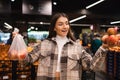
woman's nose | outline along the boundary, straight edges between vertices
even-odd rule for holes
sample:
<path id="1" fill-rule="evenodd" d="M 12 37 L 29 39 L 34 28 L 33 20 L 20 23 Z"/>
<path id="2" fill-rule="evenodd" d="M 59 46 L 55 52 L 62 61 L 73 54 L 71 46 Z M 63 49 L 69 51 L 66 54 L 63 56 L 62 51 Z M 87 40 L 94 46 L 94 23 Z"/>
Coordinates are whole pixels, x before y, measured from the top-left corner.
<path id="1" fill-rule="evenodd" d="M 62 26 L 65 28 L 67 28 L 67 25 L 65 24 Z"/>

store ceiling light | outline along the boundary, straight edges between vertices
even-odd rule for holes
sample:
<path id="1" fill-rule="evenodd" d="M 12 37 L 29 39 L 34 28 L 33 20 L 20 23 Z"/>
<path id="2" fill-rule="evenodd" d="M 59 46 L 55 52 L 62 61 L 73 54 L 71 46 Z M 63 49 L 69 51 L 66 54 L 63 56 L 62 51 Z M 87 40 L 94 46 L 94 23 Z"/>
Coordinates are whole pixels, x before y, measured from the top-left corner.
<path id="1" fill-rule="evenodd" d="M 12 26 L 5 22 L 4 24 L 6 28 L 10 29 L 14 28 Z"/>
<path id="2" fill-rule="evenodd" d="M 110 24 L 115 24 L 120 23 L 120 21 L 113 21 L 115 22 L 110 22 Z"/>
<path id="3" fill-rule="evenodd" d="M 104 1 L 105 0 L 100 0 L 86 7 L 86 9 L 88 9 Z"/>
<path id="4" fill-rule="evenodd" d="M 70 20 L 70 23 L 77 21 L 86 17 L 86 15 L 82 15 L 84 16 L 81 16 L 72 20 Z"/>

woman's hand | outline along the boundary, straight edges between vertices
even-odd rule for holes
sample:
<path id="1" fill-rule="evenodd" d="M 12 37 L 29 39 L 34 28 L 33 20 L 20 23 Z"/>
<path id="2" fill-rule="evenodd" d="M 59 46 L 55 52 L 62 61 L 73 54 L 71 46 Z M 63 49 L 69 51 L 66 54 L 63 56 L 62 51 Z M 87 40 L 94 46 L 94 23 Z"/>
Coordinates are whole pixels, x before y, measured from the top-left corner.
<path id="1" fill-rule="evenodd" d="M 107 49 L 109 48 L 108 44 L 104 44 L 103 42 L 102 47 L 102 48 Z"/>

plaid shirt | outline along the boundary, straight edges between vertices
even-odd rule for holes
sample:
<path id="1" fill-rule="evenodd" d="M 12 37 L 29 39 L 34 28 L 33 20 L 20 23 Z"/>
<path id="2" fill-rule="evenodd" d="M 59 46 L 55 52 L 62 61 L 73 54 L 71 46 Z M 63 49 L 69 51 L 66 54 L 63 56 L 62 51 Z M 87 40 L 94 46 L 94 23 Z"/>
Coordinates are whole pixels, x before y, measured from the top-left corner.
<path id="1" fill-rule="evenodd" d="M 84 69 L 91 69 L 89 68 L 93 69 L 94 68 L 97 61 L 99 61 L 100 58 L 102 54 L 101 53 L 103 50 L 100 48 L 97 53 L 96 58 L 95 56 L 93 60 L 91 56 L 91 55 L 85 51 L 83 47 L 80 44 L 80 43 L 72 41 L 70 38 L 69 40 L 64 46 L 62 50 L 61 59 L 61 63 L 60 61 L 61 67 L 60 80 L 81 80 L 81 76 L 83 68 Z M 55 74 L 57 66 L 58 50 L 57 44 L 55 38 L 50 38 L 52 39 L 47 39 L 42 41 L 41 44 L 40 44 L 36 46 L 35 47 L 31 53 L 29 53 L 25 60 L 26 61 L 32 63 L 36 61 L 37 59 L 39 63 L 37 73 L 37 80 L 55 80 Z M 90 66 L 91 64 L 91 68 Z"/>

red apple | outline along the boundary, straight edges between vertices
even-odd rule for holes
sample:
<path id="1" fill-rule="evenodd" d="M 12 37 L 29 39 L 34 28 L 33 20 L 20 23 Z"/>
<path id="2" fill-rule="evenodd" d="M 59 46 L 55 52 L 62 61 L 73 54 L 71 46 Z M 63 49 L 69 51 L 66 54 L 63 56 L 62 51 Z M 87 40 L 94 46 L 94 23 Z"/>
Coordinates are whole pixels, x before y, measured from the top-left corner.
<path id="1" fill-rule="evenodd" d="M 107 40 L 107 44 L 110 46 L 115 46 L 116 45 L 118 41 L 118 37 L 115 35 L 110 35 Z"/>
<path id="2" fill-rule="evenodd" d="M 20 60 L 25 59 L 27 52 L 25 51 L 20 51 L 22 52 L 18 53 L 18 59 Z"/>

